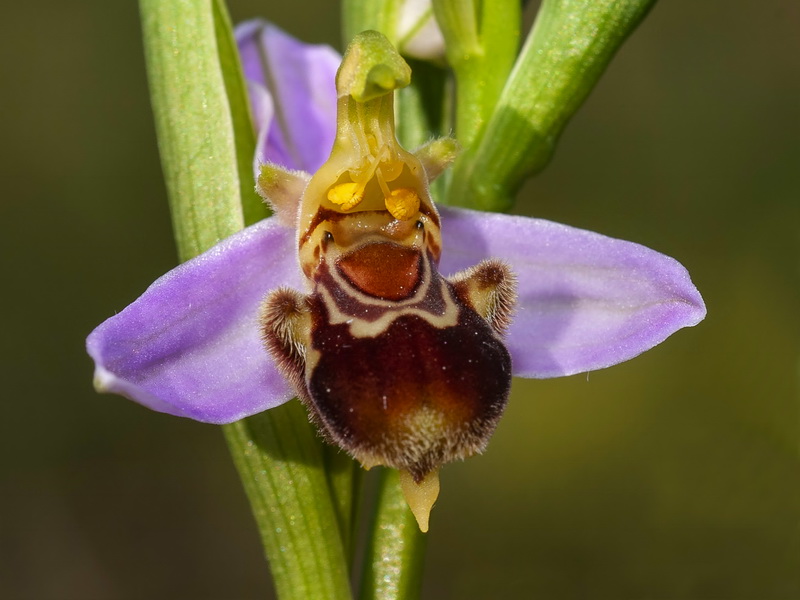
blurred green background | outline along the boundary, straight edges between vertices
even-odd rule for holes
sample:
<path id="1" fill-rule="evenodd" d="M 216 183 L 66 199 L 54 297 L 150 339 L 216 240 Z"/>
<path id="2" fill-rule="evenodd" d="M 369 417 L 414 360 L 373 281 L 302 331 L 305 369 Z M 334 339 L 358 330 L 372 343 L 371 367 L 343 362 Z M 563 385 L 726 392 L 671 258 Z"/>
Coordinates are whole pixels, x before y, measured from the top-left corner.
<path id="1" fill-rule="evenodd" d="M 800 188 L 800 6 L 789 0 L 760 3 L 676 0 L 659 4 L 623 49 L 565 134 L 551 166 L 523 190 L 518 211 L 633 240 L 678 258 L 688 267 L 707 302 L 710 316 L 695 329 L 681 331 L 660 347 L 619 367 L 560 380 L 518 381 L 507 414 L 485 455 L 444 469 L 442 494 L 432 517 L 424 598 L 783 600 L 800 598 L 800 487 L 798 483 L 798 233 Z M 219 429 L 151 412 L 118 397 L 95 395 L 83 338 L 97 323 L 122 308 L 176 262 L 150 112 L 135 1 L 9 3 L 0 24 L 1 140 L 4 199 L 0 203 L 3 411 L 0 420 L 0 597 L 42 599 L 267 599 L 272 592 L 255 529 Z M 284 3 L 230 0 L 234 20 L 264 15 L 301 38 L 338 45 L 338 4 L 328 1 Z"/>

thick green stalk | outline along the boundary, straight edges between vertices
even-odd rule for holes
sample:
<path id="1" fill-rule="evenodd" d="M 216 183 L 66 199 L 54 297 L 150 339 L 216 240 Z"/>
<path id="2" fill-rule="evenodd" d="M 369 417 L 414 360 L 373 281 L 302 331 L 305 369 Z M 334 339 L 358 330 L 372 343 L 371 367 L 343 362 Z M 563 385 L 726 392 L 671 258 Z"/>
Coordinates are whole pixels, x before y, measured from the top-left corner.
<path id="1" fill-rule="evenodd" d="M 242 81 L 229 71 L 239 65 L 231 59 L 231 36 L 225 32 L 219 5 L 215 8 L 211 0 L 140 0 L 143 34 L 156 127 L 179 253 L 182 261 L 196 255 L 243 227 L 240 178 L 253 178 L 249 168 L 238 157 L 252 144 L 245 135 L 235 138 L 246 118 L 241 97 L 230 103 Z M 301 407 L 295 402 L 224 428 L 234 460 L 242 476 L 264 543 L 281 600 L 345 600 L 350 598 L 347 564 L 326 474 L 321 447 Z"/>
<path id="2" fill-rule="evenodd" d="M 511 207 L 514 195 L 525 178 L 543 168 L 550 159 L 562 130 L 592 89 L 622 43 L 647 13 L 656 0 L 544 0 L 533 29 L 498 101 L 494 112 L 476 144 L 469 148 L 456 165 L 449 195 L 451 201 L 483 210 L 505 211 Z"/>
<path id="3" fill-rule="evenodd" d="M 517 54 L 519 43 L 521 12 L 521 3 L 517 0 L 433 0 L 434 13 L 445 37 L 447 58 L 455 74 L 456 82 L 456 135 L 462 145 L 468 148 L 478 138 L 494 109 Z"/>
<path id="4" fill-rule="evenodd" d="M 363 470 L 347 453 L 334 446 L 323 444 L 323 458 L 327 477 L 343 547 L 348 564 L 352 564 L 354 555 L 360 505 L 360 498 L 362 490 Z"/>
<path id="5" fill-rule="evenodd" d="M 315 433 L 309 426 L 304 407 L 298 401 L 292 401 L 283 406 L 226 426 L 225 433 L 259 527 L 278 595 L 281 600 L 330 600 L 350 598 L 347 563 L 341 541 L 339 526 L 331 499 L 326 472 L 323 467 L 323 452 Z"/>
<path id="6" fill-rule="evenodd" d="M 365 567 L 360 600 L 413 600 L 419 599 L 426 542 L 426 534 L 421 533 L 415 518 L 409 509 L 400 487 L 398 473 L 395 469 L 382 469 L 376 513 L 370 531 L 370 537 L 365 558 Z"/>
<path id="7" fill-rule="evenodd" d="M 242 228 L 243 224 L 232 119 L 217 50 L 214 20 L 210 0 L 141 0 L 140 4 L 146 60 L 159 149 L 172 215 L 173 226 L 181 260 L 188 259 Z"/>

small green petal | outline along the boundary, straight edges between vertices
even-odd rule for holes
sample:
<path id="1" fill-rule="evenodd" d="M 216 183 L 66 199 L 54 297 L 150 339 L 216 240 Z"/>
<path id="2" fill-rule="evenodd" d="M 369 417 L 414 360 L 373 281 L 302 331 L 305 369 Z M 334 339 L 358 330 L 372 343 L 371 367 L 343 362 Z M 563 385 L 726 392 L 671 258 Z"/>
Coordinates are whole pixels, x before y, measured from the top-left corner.
<path id="1" fill-rule="evenodd" d="M 429 181 L 433 181 L 446 169 L 453 163 L 459 154 L 461 147 L 456 139 L 449 137 L 444 137 L 432 140 L 414 151 L 414 155 L 419 159 L 424 168 Z"/>

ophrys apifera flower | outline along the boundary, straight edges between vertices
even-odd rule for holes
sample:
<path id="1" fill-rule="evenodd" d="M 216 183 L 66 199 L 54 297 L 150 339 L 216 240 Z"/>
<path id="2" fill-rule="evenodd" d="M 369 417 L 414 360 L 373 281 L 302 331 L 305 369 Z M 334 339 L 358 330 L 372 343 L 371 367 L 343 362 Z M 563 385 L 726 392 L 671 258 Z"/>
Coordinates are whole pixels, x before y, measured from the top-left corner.
<path id="1" fill-rule="evenodd" d="M 332 152 L 313 175 L 287 169 L 313 168 L 316 144 L 292 144 L 292 136 L 303 135 L 305 118 L 310 138 L 319 139 L 326 111 L 299 112 L 315 85 L 296 85 L 296 97 L 256 90 L 266 104 L 272 103 L 272 118 L 261 118 L 261 156 L 281 163 L 260 166 L 259 187 L 277 214 L 241 232 L 157 280 L 136 302 L 98 327 L 88 338 L 88 350 L 95 360 L 97 389 L 119 393 L 153 409 L 212 423 L 227 423 L 282 404 L 296 395 L 305 403 L 323 435 L 367 466 L 382 464 L 405 473 L 404 490 L 423 528 L 438 487 L 436 474 L 442 464 L 483 451 L 506 404 L 511 376 L 555 377 L 603 368 L 631 358 L 659 343 L 679 328 L 698 323 L 706 311 L 685 269 L 673 259 L 639 245 L 537 219 L 435 207 L 427 185 L 455 155 L 453 141 L 436 141 L 411 154 L 395 140 L 392 90 L 408 82 L 409 69 L 379 34 L 364 34 L 347 53 L 338 74 L 335 97 L 337 120 Z M 320 71 L 304 75 L 317 78 L 320 91 L 332 84 Z M 291 52 L 312 52 L 294 41 Z"/>

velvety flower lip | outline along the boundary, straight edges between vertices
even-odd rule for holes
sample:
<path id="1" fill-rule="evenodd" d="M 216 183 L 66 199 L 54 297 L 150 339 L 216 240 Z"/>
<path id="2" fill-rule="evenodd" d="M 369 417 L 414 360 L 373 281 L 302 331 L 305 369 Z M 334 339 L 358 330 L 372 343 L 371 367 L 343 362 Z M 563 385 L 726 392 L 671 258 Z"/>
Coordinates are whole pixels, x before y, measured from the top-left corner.
<path id="1" fill-rule="evenodd" d="M 235 29 L 235 36 L 239 50 L 245 78 L 248 84 L 253 115 L 258 135 L 254 167 L 257 178 L 259 163 L 270 162 L 310 172 L 316 171 L 327 158 L 335 136 L 336 101 L 335 75 L 342 57 L 329 46 L 304 44 L 263 19 L 253 19 L 239 24 Z"/>
<path id="2" fill-rule="evenodd" d="M 293 395 L 271 361 L 260 340 L 258 320 L 260 302 L 270 290 L 282 285 L 304 289 L 294 250 L 294 232 L 270 218 L 246 229 L 157 280 L 136 302 L 98 327 L 87 339 L 88 352 L 96 362 L 96 385 L 101 390 L 121 394 L 155 410 L 213 423 L 226 423 L 277 406 Z M 441 271 L 448 275 L 490 256 L 507 260 L 518 274 L 519 302 L 507 338 L 515 375 L 526 377 L 553 377 L 603 368 L 626 360 L 656 345 L 678 329 L 696 324 L 705 316 L 705 305 L 684 268 L 675 260 L 637 244 L 543 220 L 442 207 L 441 213 L 445 244 Z"/>
<path id="3" fill-rule="evenodd" d="M 295 234 L 271 217 L 246 229 L 160 278 L 135 302 L 97 327 L 87 339 L 87 350 L 95 362 L 95 384 L 98 390 L 121 394 L 152 409 L 211 423 L 228 423 L 279 405 L 294 395 L 262 345 L 258 321 L 260 303 L 269 291 L 283 285 L 302 290 L 305 285 L 297 262 Z M 519 302 L 507 338 L 516 376 L 551 377 L 594 370 L 625 361 L 663 341 L 678 329 L 697 324 L 705 315 L 705 305 L 684 268 L 674 260 L 637 244 L 543 220 L 441 207 L 443 246 L 441 273 L 449 275 L 491 257 L 507 260 L 518 276 Z M 291 169 L 316 170 L 325 160 L 335 137 L 335 74 L 340 59 L 332 49 L 305 45 L 265 22 L 258 19 L 241 24 L 236 31 L 259 135 L 255 167 L 267 160 Z"/>

